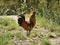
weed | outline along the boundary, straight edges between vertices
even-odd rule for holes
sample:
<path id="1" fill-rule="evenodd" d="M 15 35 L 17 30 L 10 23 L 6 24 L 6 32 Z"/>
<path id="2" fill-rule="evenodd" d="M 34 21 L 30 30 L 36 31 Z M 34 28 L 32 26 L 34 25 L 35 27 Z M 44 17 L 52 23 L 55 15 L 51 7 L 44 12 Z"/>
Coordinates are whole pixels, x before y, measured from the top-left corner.
<path id="1" fill-rule="evenodd" d="M 51 45 L 50 41 L 47 39 L 41 39 L 41 43 L 39 44 L 44 45 Z"/>

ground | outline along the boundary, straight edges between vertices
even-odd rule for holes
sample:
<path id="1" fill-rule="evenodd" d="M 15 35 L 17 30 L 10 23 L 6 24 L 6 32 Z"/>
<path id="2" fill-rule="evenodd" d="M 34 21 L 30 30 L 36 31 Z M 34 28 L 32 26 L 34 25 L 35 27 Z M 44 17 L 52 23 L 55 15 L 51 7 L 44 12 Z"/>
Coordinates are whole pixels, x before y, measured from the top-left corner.
<path id="1" fill-rule="evenodd" d="M 26 36 L 26 31 L 23 28 L 21 30 L 11 30 L 11 31 L 8 31 L 9 33 L 12 34 L 11 38 L 12 37 L 11 40 L 15 43 L 14 45 L 41 45 L 40 43 L 41 43 L 42 40 L 44 39 L 44 40 L 46 39 L 46 40 L 48 39 L 51 42 L 51 45 L 60 45 L 60 37 L 57 37 L 54 32 L 50 32 L 48 29 L 43 28 L 36 26 L 33 28 L 33 30 L 31 31 L 32 34 L 34 32 L 36 35 L 33 34 L 33 36 L 32 37 Z M 7 18 L 13 18 L 14 20 L 16 20 L 16 23 L 17 23 L 17 20 L 18 19 L 17 16 L 0 16 L 1 19 L 1 17 L 4 18 L 7 17 Z M 2 29 L 0 29 L 0 34 L 6 34 L 7 32 L 6 30 L 2 30 Z M 20 38 L 16 38 L 15 34 L 17 34 L 18 36 L 17 37 L 19 37 L 19 35 L 23 34 L 25 37 L 22 36 L 23 38 L 20 37 Z M 48 35 L 50 33 L 51 34 L 50 37 L 47 38 Z M 6 44 L 9 45 L 9 43 Z M 48 45 L 48 44 L 45 44 L 45 45 Z M 36 33 L 38 33 L 37 35 Z M 20 33 L 22 33 L 20 34 Z M 43 45 L 43 44 L 42 45 Z"/>

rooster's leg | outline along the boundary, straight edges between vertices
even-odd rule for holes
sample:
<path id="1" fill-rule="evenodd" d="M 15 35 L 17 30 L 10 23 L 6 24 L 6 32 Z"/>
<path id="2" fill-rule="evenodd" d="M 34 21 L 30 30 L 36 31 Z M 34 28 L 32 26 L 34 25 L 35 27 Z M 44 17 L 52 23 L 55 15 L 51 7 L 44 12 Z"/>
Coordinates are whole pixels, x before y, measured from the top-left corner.
<path id="1" fill-rule="evenodd" d="M 27 37 L 29 35 L 29 31 L 27 31 Z"/>
<path id="2" fill-rule="evenodd" d="M 27 36 L 30 35 L 30 31 L 27 31 Z"/>

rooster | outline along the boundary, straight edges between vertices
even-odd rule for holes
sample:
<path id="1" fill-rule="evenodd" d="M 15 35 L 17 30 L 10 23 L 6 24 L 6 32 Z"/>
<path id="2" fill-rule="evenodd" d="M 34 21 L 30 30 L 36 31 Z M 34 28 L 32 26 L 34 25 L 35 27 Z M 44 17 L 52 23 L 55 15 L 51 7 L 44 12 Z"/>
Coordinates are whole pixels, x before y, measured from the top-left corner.
<path id="1" fill-rule="evenodd" d="M 27 35 L 29 35 L 34 26 L 35 26 L 36 22 L 35 16 L 36 12 L 32 12 L 29 16 L 28 19 L 29 17 L 29 21 L 26 21 L 25 18 L 24 14 L 22 14 L 19 16 L 18 17 L 18 22 L 19 26 L 23 27 L 27 32 Z"/>

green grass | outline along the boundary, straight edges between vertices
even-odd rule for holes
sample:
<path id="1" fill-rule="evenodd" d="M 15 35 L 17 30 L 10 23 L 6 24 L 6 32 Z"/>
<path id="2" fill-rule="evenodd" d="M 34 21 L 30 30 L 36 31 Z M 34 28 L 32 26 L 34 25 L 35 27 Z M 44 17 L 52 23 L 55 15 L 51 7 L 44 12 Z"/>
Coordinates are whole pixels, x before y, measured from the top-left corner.
<path id="1" fill-rule="evenodd" d="M 40 32 L 35 32 L 37 31 L 32 30 L 30 36 L 29 34 L 29 38 L 30 38 L 37 37 L 35 36 L 41 37 L 41 36 Z"/>
<path id="2" fill-rule="evenodd" d="M 36 23 L 37 27 L 43 28 L 44 26 L 44 28 L 50 30 L 48 31 L 54 30 L 54 32 L 57 33 L 55 34 L 60 36 L 60 25 L 57 24 L 59 23 L 52 21 L 54 20 L 50 19 L 48 21 L 48 19 L 44 17 L 40 17 L 38 14 L 36 17 Z"/>
<path id="3" fill-rule="evenodd" d="M 60 36 L 60 26 L 56 26 L 55 29 L 56 32 L 55 32 L 57 36 Z"/>
<path id="4" fill-rule="evenodd" d="M 20 40 L 24 40 L 27 39 L 26 36 L 25 36 L 21 33 L 17 33 L 13 35 L 15 36 L 15 37 Z"/>
<path id="5" fill-rule="evenodd" d="M 15 20 L 8 18 L 0 18 L 0 29 L 9 30 L 14 30 L 21 29 L 18 25 Z"/>
<path id="6" fill-rule="evenodd" d="M 9 40 L 8 45 L 16 45 L 16 44 L 13 40 Z"/>
<path id="7" fill-rule="evenodd" d="M 19 33 L 12 34 L 8 32 L 4 33 L 6 34 L 0 34 L 0 45 L 16 45 L 16 44 L 13 39 L 13 38 L 21 40 L 25 40 L 26 38 L 23 34 Z"/>
<path id="8" fill-rule="evenodd" d="M 32 45 L 37 45 L 39 44 L 33 41 L 31 44 Z"/>
<path id="9" fill-rule="evenodd" d="M 10 33 L 7 32 L 6 34 L 0 34 L 0 45 L 7 45 L 10 39 Z"/>
<path id="10" fill-rule="evenodd" d="M 40 45 L 51 45 L 50 41 L 47 39 L 41 39 Z"/>

